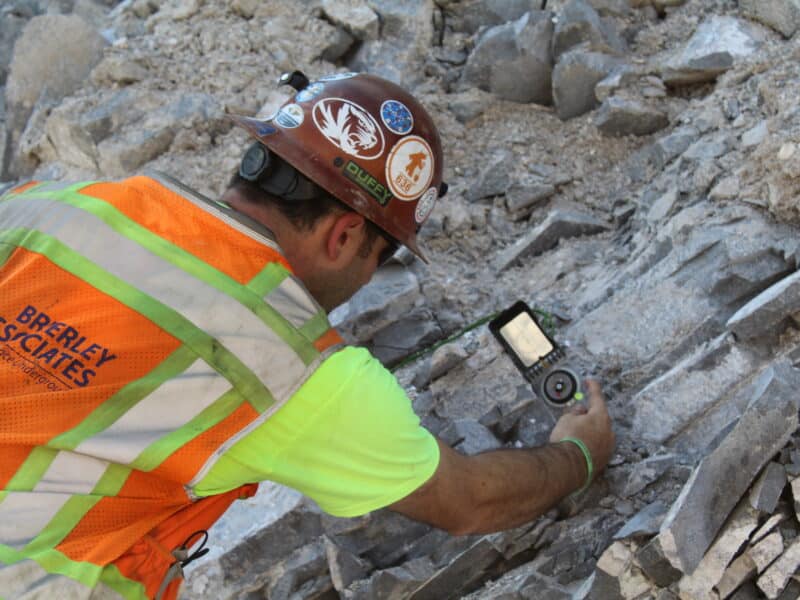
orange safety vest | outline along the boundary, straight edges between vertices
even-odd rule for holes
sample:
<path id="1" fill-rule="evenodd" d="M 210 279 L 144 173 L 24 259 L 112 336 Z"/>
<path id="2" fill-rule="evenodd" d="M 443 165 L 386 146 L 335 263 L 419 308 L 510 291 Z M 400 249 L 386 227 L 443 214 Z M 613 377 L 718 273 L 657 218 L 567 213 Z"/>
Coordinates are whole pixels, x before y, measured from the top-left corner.
<path id="1" fill-rule="evenodd" d="M 31 184 L 0 197 L 0 570 L 17 566 L 63 579 L 65 584 L 103 590 L 125 598 L 175 598 L 180 580 L 179 560 L 200 537 L 191 534 L 208 528 L 234 500 L 256 492 L 250 481 L 220 496 L 198 499 L 193 490 L 227 449 L 269 418 L 302 384 L 340 341 L 323 311 L 294 276 L 268 231 L 254 222 L 165 178 L 134 177 L 117 183 Z M 2 597 L 25 590 L 0 590 Z"/>

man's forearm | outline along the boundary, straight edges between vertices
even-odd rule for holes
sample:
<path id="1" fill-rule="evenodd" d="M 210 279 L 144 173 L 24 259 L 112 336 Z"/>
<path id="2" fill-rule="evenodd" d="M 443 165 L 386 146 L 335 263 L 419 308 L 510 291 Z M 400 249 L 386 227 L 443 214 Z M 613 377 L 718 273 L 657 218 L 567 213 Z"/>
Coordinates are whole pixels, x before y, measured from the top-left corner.
<path id="1" fill-rule="evenodd" d="M 500 450 L 464 458 L 471 464 L 468 482 L 476 515 L 468 533 L 483 533 L 512 528 L 534 519 L 546 512 L 566 496 L 582 487 L 587 480 L 587 466 L 585 457 L 577 445 L 568 442 L 547 445 L 536 449 Z"/>

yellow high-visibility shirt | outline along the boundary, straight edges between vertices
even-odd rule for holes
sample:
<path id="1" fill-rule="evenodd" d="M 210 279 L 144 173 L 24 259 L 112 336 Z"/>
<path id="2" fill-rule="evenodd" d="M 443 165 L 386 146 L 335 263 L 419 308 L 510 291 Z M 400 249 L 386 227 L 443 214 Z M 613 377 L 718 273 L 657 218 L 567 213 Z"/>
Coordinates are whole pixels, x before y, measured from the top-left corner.
<path id="1" fill-rule="evenodd" d="M 229 449 L 195 488 L 200 495 L 218 494 L 248 482 L 269 480 L 294 488 L 311 498 L 327 513 L 342 517 L 358 516 L 391 504 L 405 497 L 426 482 L 436 470 L 439 460 L 439 449 L 435 437 L 421 426 L 408 397 L 392 374 L 364 348 L 346 347 L 328 358 L 277 413 Z"/>

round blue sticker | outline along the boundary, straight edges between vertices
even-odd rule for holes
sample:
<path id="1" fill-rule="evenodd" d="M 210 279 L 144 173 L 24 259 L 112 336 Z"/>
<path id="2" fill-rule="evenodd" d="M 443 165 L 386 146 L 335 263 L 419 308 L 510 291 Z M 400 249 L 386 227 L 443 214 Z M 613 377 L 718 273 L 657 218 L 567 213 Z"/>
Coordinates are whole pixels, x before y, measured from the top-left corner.
<path id="1" fill-rule="evenodd" d="M 386 100 L 381 107 L 381 118 L 386 127 L 391 131 L 399 135 L 404 135 L 410 132 L 413 127 L 413 117 L 409 109 L 401 102 L 394 100 Z"/>

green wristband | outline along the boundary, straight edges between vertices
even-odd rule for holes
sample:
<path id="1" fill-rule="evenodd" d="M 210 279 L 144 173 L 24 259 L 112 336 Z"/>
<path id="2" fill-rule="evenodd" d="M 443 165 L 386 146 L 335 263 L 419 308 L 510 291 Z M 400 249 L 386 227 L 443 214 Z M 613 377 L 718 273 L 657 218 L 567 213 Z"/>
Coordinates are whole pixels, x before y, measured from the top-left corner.
<path id="1" fill-rule="evenodd" d="M 587 479 L 583 486 L 576 492 L 574 494 L 579 494 L 586 490 L 592 482 L 594 469 L 591 454 L 583 441 L 574 437 L 567 437 L 562 439 L 559 443 L 564 442 L 570 442 L 579 447 L 585 457 L 587 469 Z"/>

